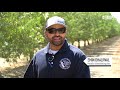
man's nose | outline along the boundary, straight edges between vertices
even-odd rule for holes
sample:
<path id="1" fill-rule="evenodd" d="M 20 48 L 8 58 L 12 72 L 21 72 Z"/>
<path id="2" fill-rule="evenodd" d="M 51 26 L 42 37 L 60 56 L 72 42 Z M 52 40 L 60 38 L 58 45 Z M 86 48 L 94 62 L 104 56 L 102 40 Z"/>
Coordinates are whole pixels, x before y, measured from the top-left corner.
<path id="1" fill-rule="evenodd" d="M 55 34 L 57 36 L 61 35 L 60 34 L 59 31 L 56 31 Z"/>

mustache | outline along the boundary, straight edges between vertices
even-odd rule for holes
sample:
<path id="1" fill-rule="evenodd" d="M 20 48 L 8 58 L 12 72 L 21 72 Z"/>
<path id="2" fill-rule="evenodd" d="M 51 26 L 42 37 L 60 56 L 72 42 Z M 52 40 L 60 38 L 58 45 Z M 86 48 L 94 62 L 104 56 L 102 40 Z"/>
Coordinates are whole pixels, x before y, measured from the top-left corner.
<path id="1" fill-rule="evenodd" d="M 56 38 L 60 38 L 61 39 L 63 37 L 59 36 L 53 36 L 52 39 Z"/>

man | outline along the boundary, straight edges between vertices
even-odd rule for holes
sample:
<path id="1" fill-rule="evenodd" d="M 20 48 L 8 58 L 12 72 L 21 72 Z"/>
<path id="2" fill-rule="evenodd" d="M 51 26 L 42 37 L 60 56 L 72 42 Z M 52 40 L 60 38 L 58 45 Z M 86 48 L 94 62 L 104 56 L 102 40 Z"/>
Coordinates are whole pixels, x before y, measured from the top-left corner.
<path id="1" fill-rule="evenodd" d="M 90 71 L 88 66 L 83 62 L 86 58 L 85 54 L 78 48 L 72 45 L 68 44 L 66 37 L 67 28 L 65 24 L 65 20 L 63 18 L 56 16 L 52 16 L 54 17 L 49 18 L 46 23 L 46 28 L 44 32 L 45 34 L 46 39 L 49 41 L 48 45 L 44 48 L 38 51 L 34 56 L 32 60 L 25 73 L 24 78 L 90 78 Z"/>

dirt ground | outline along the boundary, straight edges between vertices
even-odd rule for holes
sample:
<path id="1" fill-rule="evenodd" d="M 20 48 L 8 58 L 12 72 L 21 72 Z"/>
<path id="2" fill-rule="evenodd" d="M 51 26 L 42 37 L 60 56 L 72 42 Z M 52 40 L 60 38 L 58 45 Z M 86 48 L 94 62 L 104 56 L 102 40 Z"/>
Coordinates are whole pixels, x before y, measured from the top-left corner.
<path id="1" fill-rule="evenodd" d="M 91 76 L 91 78 L 120 78 L 120 36 L 118 36 L 108 39 L 107 40 L 97 44 L 91 45 L 84 49 L 82 49 L 88 57 L 89 56 L 103 56 L 112 57 L 112 65 L 110 66 L 90 66 Z M 23 76 L 27 67 L 28 63 L 26 60 L 19 60 L 18 63 L 10 63 L 4 62 L 6 61 L 2 58 L 0 58 L 0 78 L 23 78 Z"/>
<path id="2" fill-rule="evenodd" d="M 98 44 L 92 45 L 86 48 L 84 51 L 88 56 L 99 56 L 112 57 L 112 65 L 110 66 L 90 66 L 91 73 L 91 77 L 94 78 L 120 78 L 120 36 L 118 36 L 108 39 L 105 41 Z"/>
<path id="3" fill-rule="evenodd" d="M 3 58 L 0 58 L 0 74 L 1 72 L 0 78 L 22 78 L 25 72 L 27 65 L 28 67 L 28 62 L 23 59 L 18 60 L 17 64 L 16 62 L 12 62 L 10 63 L 6 62 Z"/>

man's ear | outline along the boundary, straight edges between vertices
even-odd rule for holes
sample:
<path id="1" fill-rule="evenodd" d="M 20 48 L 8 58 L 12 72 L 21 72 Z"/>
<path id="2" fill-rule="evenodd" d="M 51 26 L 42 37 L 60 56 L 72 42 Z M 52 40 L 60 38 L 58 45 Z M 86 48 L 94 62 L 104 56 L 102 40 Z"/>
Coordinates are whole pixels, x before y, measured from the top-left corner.
<path id="1" fill-rule="evenodd" d="M 66 30 L 66 35 L 67 33 L 67 28 Z"/>
<path id="2" fill-rule="evenodd" d="M 44 30 L 44 37 L 47 38 L 46 35 L 47 31 L 46 33 L 46 30 Z"/>
<path id="3" fill-rule="evenodd" d="M 66 28 L 66 32 L 67 34 L 67 30 Z"/>

